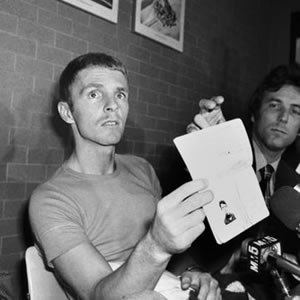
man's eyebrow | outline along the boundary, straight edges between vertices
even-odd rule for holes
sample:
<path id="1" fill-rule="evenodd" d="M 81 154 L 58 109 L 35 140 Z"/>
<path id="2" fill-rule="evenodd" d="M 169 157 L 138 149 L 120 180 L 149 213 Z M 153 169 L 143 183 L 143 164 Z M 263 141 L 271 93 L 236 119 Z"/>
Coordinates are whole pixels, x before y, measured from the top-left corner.
<path id="1" fill-rule="evenodd" d="M 103 85 L 99 83 L 90 83 L 80 89 L 79 94 L 82 95 L 82 94 L 86 89 L 91 88 L 99 88 L 99 89 L 103 88 Z M 120 92 L 124 92 L 128 93 L 129 92 L 129 88 L 127 87 L 117 87 L 117 91 Z"/>
<path id="2" fill-rule="evenodd" d="M 271 98 L 267 99 L 267 102 L 275 101 L 276 102 L 280 102 L 281 104 L 282 100 L 280 98 L 270 97 Z"/>
<path id="3" fill-rule="evenodd" d="M 118 92 L 124 92 L 128 93 L 129 89 L 126 87 L 119 87 L 117 88 Z"/>
<path id="4" fill-rule="evenodd" d="M 96 83 L 90 83 L 84 86 L 80 89 L 79 93 L 81 96 L 83 92 L 87 89 L 92 87 L 95 88 L 102 88 L 103 86 L 102 84 Z"/>

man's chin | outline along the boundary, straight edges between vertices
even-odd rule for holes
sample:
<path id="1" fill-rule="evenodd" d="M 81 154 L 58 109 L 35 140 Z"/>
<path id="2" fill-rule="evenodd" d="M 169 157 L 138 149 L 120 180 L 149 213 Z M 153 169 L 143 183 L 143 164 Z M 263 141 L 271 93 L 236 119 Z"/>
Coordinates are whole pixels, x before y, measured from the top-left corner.
<path id="1" fill-rule="evenodd" d="M 121 140 L 123 135 L 123 132 L 117 131 L 110 131 L 106 132 L 100 136 L 99 135 L 98 140 L 102 142 L 102 144 L 109 145 L 114 145 L 118 144 Z"/>
<path id="2" fill-rule="evenodd" d="M 103 145 L 108 146 L 115 146 L 120 143 L 121 138 L 120 140 L 120 138 L 117 138 L 115 139 L 112 138 L 107 140 L 103 143 Z"/>
<path id="3" fill-rule="evenodd" d="M 277 152 L 284 151 L 291 143 L 287 142 L 289 141 L 285 141 L 279 140 L 281 141 L 274 140 L 276 141 L 272 141 L 267 144 L 268 149 L 272 151 Z"/>
<path id="4" fill-rule="evenodd" d="M 105 146 L 115 146 L 120 143 L 121 139 L 121 136 L 117 135 L 112 135 L 105 137 L 106 138 L 102 137 L 100 138 L 95 141 L 100 145 Z"/>

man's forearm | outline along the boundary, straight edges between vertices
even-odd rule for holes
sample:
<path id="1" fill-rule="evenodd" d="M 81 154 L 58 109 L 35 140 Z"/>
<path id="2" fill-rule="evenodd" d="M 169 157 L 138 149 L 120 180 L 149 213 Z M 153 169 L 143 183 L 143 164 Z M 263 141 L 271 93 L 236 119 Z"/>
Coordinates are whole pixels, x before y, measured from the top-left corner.
<path id="1" fill-rule="evenodd" d="M 151 234 L 147 233 L 143 239 L 138 243 L 135 249 L 130 256 L 122 266 L 101 280 L 95 288 L 93 299 L 103 299 L 107 300 L 112 299 L 122 299 L 122 297 L 126 296 L 146 290 L 153 290 L 157 282 L 164 271 L 171 257 L 171 255 L 159 250 L 151 237 Z"/>

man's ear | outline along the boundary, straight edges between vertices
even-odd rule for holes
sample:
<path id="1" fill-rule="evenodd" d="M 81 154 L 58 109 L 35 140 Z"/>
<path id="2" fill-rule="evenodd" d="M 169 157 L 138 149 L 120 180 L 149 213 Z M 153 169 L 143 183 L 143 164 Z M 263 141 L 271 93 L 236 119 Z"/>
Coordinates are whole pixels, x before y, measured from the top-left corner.
<path id="1" fill-rule="evenodd" d="M 74 121 L 72 113 L 69 106 L 67 102 L 61 101 L 59 103 L 58 101 L 57 108 L 60 116 L 66 123 L 70 124 L 74 123 Z"/>

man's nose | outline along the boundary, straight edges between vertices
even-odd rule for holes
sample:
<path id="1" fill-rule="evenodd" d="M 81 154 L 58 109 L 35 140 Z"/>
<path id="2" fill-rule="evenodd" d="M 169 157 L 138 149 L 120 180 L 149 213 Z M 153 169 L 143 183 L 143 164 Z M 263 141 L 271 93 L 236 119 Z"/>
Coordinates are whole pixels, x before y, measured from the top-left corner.
<path id="1" fill-rule="evenodd" d="M 104 109 L 106 112 L 110 112 L 114 111 L 118 109 L 118 104 L 116 100 L 113 96 L 110 96 L 106 97 L 106 99 Z"/>
<path id="2" fill-rule="evenodd" d="M 280 112 L 278 117 L 279 119 L 279 121 L 286 123 L 288 122 L 289 116 L 289 109 L 287 109 L 283 108 Z"/>

